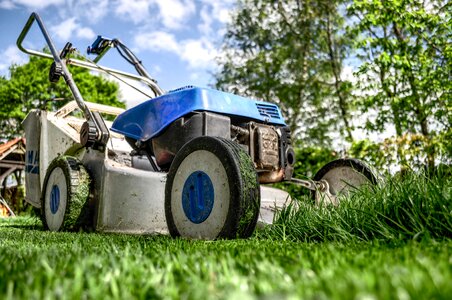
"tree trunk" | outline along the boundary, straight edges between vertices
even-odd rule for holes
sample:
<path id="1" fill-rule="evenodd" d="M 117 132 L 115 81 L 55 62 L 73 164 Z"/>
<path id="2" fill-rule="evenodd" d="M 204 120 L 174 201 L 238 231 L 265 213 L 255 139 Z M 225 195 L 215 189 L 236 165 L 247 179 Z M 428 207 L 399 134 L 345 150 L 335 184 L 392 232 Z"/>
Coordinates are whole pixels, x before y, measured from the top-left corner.
<path id="1" fill-rule="evenodd" d="M 426 111 L 422 102 L 418 91 L 417 86 L 413 72 L 411 61 L 411 59 L 409 59 L 409 64 L 410 70 L 407 72 L 408 82 L 411 90 L 411 94 L 413 98 L 412 101 L 414 107 L 414 111 L 416 115 L 417 121 L 421 129 L 421 133 L 424 137 L 426 145 L 424 149 L 426 152 L 427 158 L 426 165 L 427 163 L 428 172 L 433 172 L 435 165 L 435 148 L 431 141 L 430 133 L 428 127 Z M 393 31 L 399 43 L 403 44 L 406 43 L 405 38 L 395 22 L 393 24 Z M 409 58 L 408 52 L 404 51 L 404 55 Z M 405 50 L 407 49 L 401 48 Z"/>
<path id="2" fill-rule="evenodd" d="M 327 21 L 327 40 L 329 60 L 333 74 L 335 82 L 334 83 L 336 94 L 338 98 L 338 102 L 340 111 L 340 115 L 343 122 L 346 133 L 346 139 L 350 142 L 354 141 L 352 133 L 352 129 L 348 117 L 348 107 L 346 97 L 341 89 L 342 81 L 340 77 L 342 71 L 342 67 L 336 54 L 337 49 L 334 48 L 333 41 L 330 15 L 330 11 L 331 7 L 328 4 Z"/>

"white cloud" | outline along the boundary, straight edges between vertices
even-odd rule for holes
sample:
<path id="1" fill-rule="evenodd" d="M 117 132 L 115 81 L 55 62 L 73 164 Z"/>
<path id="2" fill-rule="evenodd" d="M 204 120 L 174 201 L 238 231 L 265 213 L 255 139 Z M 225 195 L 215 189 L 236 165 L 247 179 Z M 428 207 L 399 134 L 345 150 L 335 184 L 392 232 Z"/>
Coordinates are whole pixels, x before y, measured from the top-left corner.
<path id="1" fill-rule="evenodd" d="M 149 9 L 151 2 L 147 0 L 120 0 L 116 2 L 115 13 L 120 17 L 127 21 L 130 21 L 136 24 L 140 23 L 147 20 L 151 18 L 149 11 Z"/>
<path id="2" fill-rule="evenodd" d="M 74 30 L 76 30 L 77 26 L 75 20 L 75 18 L 70 18 L 70 19 L 51 27 L 50 32 L 52 32 L 55 36 L 61 40 L 65 41 L 69 40 Z"/>
<path id="3" fill-rule="evenodd" d="M 168 52 L 178 53 L 180 47 L 178 44 L 174 35 L 163 31 L 155 31 L 153 32 L 143 33 L 135 36 L 135 41 L 136 47 L 140 50 L 146 50 L 144 49 L 155 51 L 170 51 Z"/>
<path id="4" fill-rule="evenodd" d="M 165 52 L 176 54 L 183 61 L 187 62 L 190 68 L 195 69 L 211 68 L 213 66 L 214 60 L 218 52 L 217 50 L 209 40 L 203 38 L 199 39 L 189 39 L 178 42 L 173 34 L 162 31 L 156 31 L 152 32 L 140 34 L 135 37 L 135 45 L 138 50 L 145 50 Z"/>
<path id="5" fill-rule="evenodd" d="M 180 55 L 182 59 L 187 62 L 190 68 L 197 69 L 210 68 L 213 66 L 215 57 L 218 53 L 217 49 L 213 46 L 211 42 L 205 39 L 201 39 L 197 40 L 187 40 L 182 42 Z"/>
<path id="6" fill-rule="evenodd" d="M 215 33 L 213 29 L 217 26 L 213 26 L 219 23 L 223 25 L 231 21 L 231 11 L 235 2 L 230 0 L 226 1 L 221 1 L 203 0 L 200 12 L 200 19 L 201 21 L 198 25 L 198 30 L 202 35 L 211 39 L 216 39 L 219 37 L 224 35 L 225 30 L 222 25 Z"/>
<path id="7" fill-rule="evenodd" d="M 66 0 L 67 10 L 62 7 L 59 7 L 59 11 L 61 18 L 66 19 L 66 18 L 75 17 L 79 20 L 83 20 L 83 22 L 87 22 L 91 24 L 97 23 L 103 19 L 109 12 L 110 0 Z"/>
<path id="8" fill-rule="evenodd" d="M 211 34 L 212 30 L 213 17 L 212 16 L 208 6 L 206 5 L 202 7 L 201 10 L 200 14 L 201 22 L 198 26 L 198 30 L 202 33 L 200 34 L 206 35 L 206 36 Z"/>
<path id="9" fill-rule="evenodd" d="M 92 39 L 95 37 L 96 37 L 96 35 L 92 29 L 87 27 L 81 27 L 76 30 L 76 35 L 78 38 L 91 40 Z"/>
<path id="10" fill-rule="evenodd" d="M 4 0 L 0 2 L 0 8 L 9 9 L 18 8 L 16 7 L 24 6 L 31 9 L 42 9 L 52 5 L 59 5 L 64 3 L 64 0 Z"/>
<path id="11" fill-rule="evenodd" d="M 11 9 L 15 8 L 15 6 L 13 2 L 8 0 L 2 0 L 4 1 L 0 1 L 0 9 Z"/>
<path id="12" fill-rule="evenodd" d="M 3 53 L 0 57 L 0 73 L 5 73 L 12 64 L 23 64 L 27 62 L 28 61 L 27 56 L 20 51 L 15 45 L 11 45 L 4 51 L 0 51 Z"/>
<path id="13" fill-rule="evenodd" d="M 199 73 L 195 72 L 194 72 L 190 74 L 189 78 L 191 81 L 195 81 L 200 79 L 201 75 Z"/>
<path id="14" fill-rule="evenodd" d="M 218 0 L 214 1 L 210 0 L 204 0 L 204 2 L 210 4 L 212 7 L 212 16 L 218 21 L 222 23 L 229 23 L 231 20 L 231 10 L 233 6 L 236 2 L 235 0 Z"/>
<path id="15" fill-rule="evenodd" d="M 74 33 L 78 38 L 85 39 L 91 39 L 96 36 L 94 32 L 88 27 L 83 27 L 76 22 L 76 18 L 74 17 L 56 25 L 51 27 L 50 31 L 59 39 L 63 41 L 69 41 Z"/>
<path id="16" fill-rule="evenodd" d="M 209 70 L 213 71 L 217 66 L 215 58 L 221 54 L 215 43 L 220 37 L 225 23 L 230 22 L 230 14 L 236 0 L 199 0 L 195 1 L 177 0 L 148 0 L 153 3 L 149 8 L 152 14 L 155 8 L 159 8 L 155 13 L 154 21 L 159 20 L 165 29 L 156 31 L 151 30 L 145 32 L 145 28 L 149 28 L 156 25 L 148 23 L 141 28 L 141 32 L 134 37 L 134 48 L 138 51 L 145 51 L 164 52 L 176 55 L 191 70 L 190 79 L 195 81 L 199 80 L 202 81 L 202 73 Z M 196 27 L 197 31 L 192 31 L 189 38 L 178 31 L 186 23 Z M 194 11 L 198 8 L 198 12 Z"/>
<path id="17" fill-rule="evenodd" d="M 231 9 L 229 8 L 219 8 L 214 15 L 216 15 L 218 21 L 219 21 L 222 23 L 230 23 L 231 21 Z M 215 13 L 215 10 L 214 11 Z"/>
<path id="18" fill-rule="evenodd" d="M 195 12 L 196 6 L 193 0 L 117 0 L 115 3 L 115 10 L 116 15 L 127 21 L 131 21 L 135 24 L 142 24 L 146 25 L 158 19 L 166 29 L 180 29 L 189 19 Z"/>
<path id="19" fill-rule="evenodd" d="M 181 28 L 183 24 L 187 22 L 190 17 L 195 13 L 196 7 L 193 0 L 153 0 L 158 7 L 160 11 L 159 15 L 161 19 L 162 23 L 166 28 L 173 29 L 177 29 Z"/>
<path id="20" fill-rule="evenodd" d="M 211 17 L 215 19 L 217 21 L 221 23 L 228 23 L 230 20 L 230 14 L 231 10 L 236 2 L 236 0 L 202 0 L 201 2 L 203 3 L 203 7 L 209 7 Z"/>

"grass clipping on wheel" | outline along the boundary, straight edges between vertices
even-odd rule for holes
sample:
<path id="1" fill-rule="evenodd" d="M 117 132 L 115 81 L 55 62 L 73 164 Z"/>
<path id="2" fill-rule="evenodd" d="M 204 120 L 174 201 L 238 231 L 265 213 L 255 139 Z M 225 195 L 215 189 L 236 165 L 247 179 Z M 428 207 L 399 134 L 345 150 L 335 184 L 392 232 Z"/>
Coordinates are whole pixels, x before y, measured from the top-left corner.
<path id="1" fill-rule="evenodd" d="M 402 178 L 392 178 L 380 186 L 368 187 L 357 191 L 348 198 L 343 198 L 338 206 L 329 205 L 317 206 L 308 198 L 301 198 L 297 206 L 289 206 L 278 215 L 274 224 L 262 232 L 263 236 L 274 239 L 286 239 L 309 242 L 318 241 L 379 240 L 408 240 L 428 237 L 433 238 L 452 238 L 452 178 L 438 176 L 431 178 L 422 175 L 410 174 Z"/>

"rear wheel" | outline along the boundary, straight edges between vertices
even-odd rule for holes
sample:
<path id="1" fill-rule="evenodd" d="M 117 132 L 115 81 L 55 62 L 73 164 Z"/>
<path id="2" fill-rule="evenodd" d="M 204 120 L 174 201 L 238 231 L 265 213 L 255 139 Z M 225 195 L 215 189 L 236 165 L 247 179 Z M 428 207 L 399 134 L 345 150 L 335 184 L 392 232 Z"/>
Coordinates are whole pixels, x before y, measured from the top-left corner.
<path id="1" fill-rule="evenodd" d="M 88 205 L 89 189 L 89 177 L 87 172 L 81 163 L 73 157 L 62 156 L 53 160 L 46 172 L 41 200 L 42 215 L 42 220 L 45 228 L 51 231 L 70 230 L 76 230 L 87 222 L 86 209 Z"/>
<path id="2" fill-rule="evenodd" d="M 313 179 L 316 181 L 323 181 L 327 183 L 329 189 L 327 193 L 320 191 L 316 191 L 312 193 L 315 200 L 316 204 L 327 203 L 338 204 L 341 196 L 348 196 L 353 191 L 367 184 L 377 184 L 377 177 L 371 169 L 371 168 L 361 161 L 357 159 L 339 159 L 330 162 L 323 166 L 315 175 Z"/>
<path id="3" fill-rule="evenodd" d="M 238 144 L 223 138 L 203 136 L 192 140 L 182 147 L 172 163 L 167 179 L 165 195 L 165 211 L 168 227 L 172 236 L 179 236 L 191 238 L 207 239 L 230 238 L 246 238 L 252 234 L 256 225 L 260 206 L 260 190 L 257 175 L 250 157 Z"/>

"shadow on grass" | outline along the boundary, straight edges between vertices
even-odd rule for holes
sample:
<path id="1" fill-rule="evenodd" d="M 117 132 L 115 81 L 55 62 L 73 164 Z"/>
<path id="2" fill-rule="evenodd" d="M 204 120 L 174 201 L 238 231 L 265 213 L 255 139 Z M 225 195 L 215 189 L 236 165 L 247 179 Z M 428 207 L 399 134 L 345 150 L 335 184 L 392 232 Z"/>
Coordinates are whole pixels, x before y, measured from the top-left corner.
<path id="1" fill-rule="evenodd" d="M 39 218 L 35 217 L 27 216 L 18 216 L 16 217 L 12 217 L 1 219 L 0 220 L 0 230 L 3 226 L 3 228 L 9 228 L 24 229 L 31 230 L 44 231 L 44 228 Z"/>
<path id="2" fill-rule="evenodd" d="M 44 231 L 44 229 L 42 225 L 26 225 L 12 224 L 8 224 L 6 225 L 0 226 L 1 227 L 9 228 L 24 229 L 29 230 Z"/>

